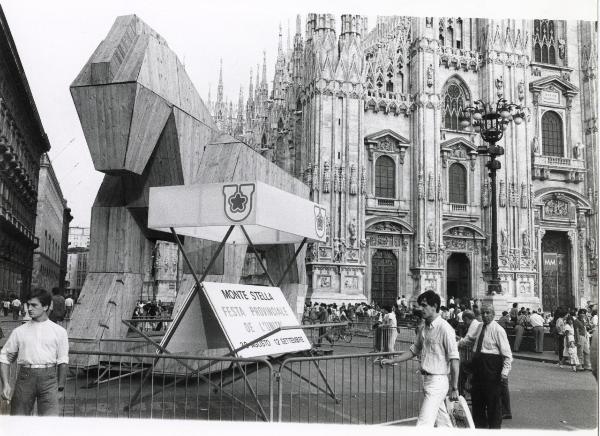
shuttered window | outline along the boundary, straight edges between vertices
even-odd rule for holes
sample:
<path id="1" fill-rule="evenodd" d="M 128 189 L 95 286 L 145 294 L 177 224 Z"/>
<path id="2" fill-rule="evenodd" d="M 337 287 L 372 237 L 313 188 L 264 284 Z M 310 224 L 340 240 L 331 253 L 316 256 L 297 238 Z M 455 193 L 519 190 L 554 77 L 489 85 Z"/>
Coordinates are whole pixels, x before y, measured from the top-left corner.
<path id="1" fill-rule="evenodd" d="M 467 191 L 466 170 L 464 166 L 460 164 L 456 163 L 450 166 L 449 175 L 449 203 L 467 204 Z"/>

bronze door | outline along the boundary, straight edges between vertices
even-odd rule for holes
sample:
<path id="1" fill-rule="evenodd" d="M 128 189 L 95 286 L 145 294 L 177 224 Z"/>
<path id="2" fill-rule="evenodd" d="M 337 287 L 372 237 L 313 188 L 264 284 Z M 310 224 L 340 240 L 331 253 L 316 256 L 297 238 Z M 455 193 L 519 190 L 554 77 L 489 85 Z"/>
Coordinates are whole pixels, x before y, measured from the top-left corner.
<path id="1" fill-rule="evenodd" d="M 372 259 L 371 300 L 380 306 L 390 305 L 394 304 L 398 295 L 397 280 L 398 269 L 396 256 L 390 250 L 377 250 Z"/>
<path id="2" fill-rule="evenodd" d="M 569 258 L 569 247 L 566 233 L 558 232 L 547 232 L 542 241 L 542 303 L 544 311 L 553 310 L 560 306 L 565 307 L 574 307 L 573 295 L 571 287 Z"/>

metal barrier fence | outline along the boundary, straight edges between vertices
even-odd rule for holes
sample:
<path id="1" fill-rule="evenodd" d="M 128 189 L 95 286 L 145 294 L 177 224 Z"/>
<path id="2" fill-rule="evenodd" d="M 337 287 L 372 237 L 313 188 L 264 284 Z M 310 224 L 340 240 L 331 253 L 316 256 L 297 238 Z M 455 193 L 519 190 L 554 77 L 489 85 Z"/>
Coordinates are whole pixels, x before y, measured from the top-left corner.
<path id="1" fill-rule="evenodd" d="M 173 319 L 169 317 L 165 318 L 166 317 L 154 316 L 156 317 L 148 316 L 144 316 L 144 317 L 128 319 L 126 320 L 134 325 L 141 330 L 145 332 L 151 332 L 158 335 L 163 335 L 168 329 Z"/>
<path id="2" fill-rule="evenodd" d="M 88 365 L 81 363 L 71 365 L 61 404 L 61 415 L 77 417 L 129 417 L 141 418 L 264 421 L 273 421 L 273 369 L 269 362 L 263 359 L 248 359 L 220 357 L 200 358 L 196 357 L 164 354 L 158 360 L 156 354 L 85 352 L 72 351 L 71 355 L 87 357 L 100 364 Z"/>
<path id="3" fill-rule="evenodd" d="M 422 391 L 417 360 L 412 360 L 393 366 L 379 366 L 378 358 L 391 356 L 393 353 L 373 353 L 325 356 L 296 357 L 284 360 L 276 371 L 266 359 L 248 359 L 221 357 L 200 357 L 162 354 L 159 360 L 154 353 L 116 353 L 71 351 L 71 356 L 79 363 L 70 365 L 60 410 L 62 416 L 83 417 L 187 419 L 357 424 L 381 424 L 413 419 L 417 415 Z M 84 364 L 86 358 L 95 363 L 89 365 Z"/>
<path id="4" fill-rule="evenodd" d="M 377 358 L 393 356 L 393 353 L 371 353 L 367 354 L 340 355 L 286 359 L 281 365 L 278 375 L 277 391 L 278 397 L 278 422 L 357 424 L 383 424 L 410 420 L 417 416 L 422 388 L 418 371 L 419 365 L 416 360 L 411 360 L 392 366 L 380 366 Z"/>
<path id="5" fill-rule="evenodd" d="M 350 322 L 349 320 L 347 325 L 333 326 L 326 329 L 326 334 L 322 336 L 317 328 L 312 329 L 306 328 L 312 324 L 304 324 L 306 334 L 313 344 L 319 343 L 319 337 L 322 343 L 332 342 L 339 346 L 347 345 L 356 348 L 363 348 L 376 351 L 391 351 L 381 346 L 382 343 L 387 343 L 395 330 L 396 332 L 396 349 L 399 343 L 409 344 L 415 341 L 415 328 L 411 325 L 400 325 L 396 328 L 388 327 L 376 327 L 375 322 Z"/>

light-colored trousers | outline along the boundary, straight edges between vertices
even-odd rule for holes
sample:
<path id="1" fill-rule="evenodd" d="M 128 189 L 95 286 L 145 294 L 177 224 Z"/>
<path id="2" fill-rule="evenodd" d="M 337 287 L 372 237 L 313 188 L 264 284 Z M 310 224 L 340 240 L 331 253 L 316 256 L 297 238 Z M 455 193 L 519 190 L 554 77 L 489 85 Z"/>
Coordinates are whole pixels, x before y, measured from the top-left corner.
<path id="1" fill-rule="evenodd" d="M 584 366 L 585 369 L 590 369 L 592 368 L 590 356 L 590 347 L 589 338 L 586 336 L 582 336 L 578 336 L 577 351 L 578 356 L 580 364 Z"/>
<path id="2" fill-rule="evenodd" d="M 448 375 L 423 375 L 424 399 L 419 414 L 416 426 L 434 427 L 435 424 L 438 427 L 453 427 L 445 405 L 445 399 L 448 393 L 449 385 Z"/>

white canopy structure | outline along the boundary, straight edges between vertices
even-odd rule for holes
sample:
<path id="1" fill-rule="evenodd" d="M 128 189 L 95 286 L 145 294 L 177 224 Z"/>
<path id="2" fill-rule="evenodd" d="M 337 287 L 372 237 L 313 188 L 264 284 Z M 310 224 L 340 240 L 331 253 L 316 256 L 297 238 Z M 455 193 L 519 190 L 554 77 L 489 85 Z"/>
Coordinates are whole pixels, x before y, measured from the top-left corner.
<path id="1" fill-rule="evenodd" d="M 326 234 L 327 210 L 318 204 L 258 181 L 232 182 L 150 188 L 149 199 L 148 227 L 155 230 L 169 232 L 172 227 L 178 234 L 214 241 L 222 241 L 231 226 L 235 226 L 231 234 L 227 239 L 227 243 L 244 244 L 248 242 L 240 226 L 244 228 L 253 244 L 281 244 L 300 243 L 304 238 L 325 242 Z"/>

